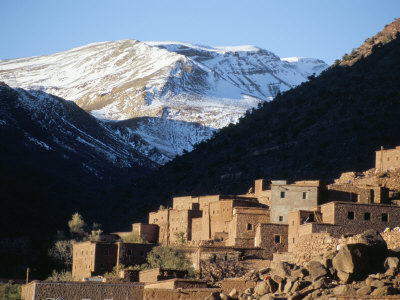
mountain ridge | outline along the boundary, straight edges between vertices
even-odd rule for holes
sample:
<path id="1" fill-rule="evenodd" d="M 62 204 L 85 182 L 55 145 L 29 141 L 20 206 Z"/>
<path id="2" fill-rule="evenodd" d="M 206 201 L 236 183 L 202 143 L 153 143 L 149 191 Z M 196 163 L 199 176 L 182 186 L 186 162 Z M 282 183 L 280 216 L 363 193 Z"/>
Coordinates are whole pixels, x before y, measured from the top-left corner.
<path id="1" fill-rule="evenodd" d="M 272 52 L 253 46 L 221 47 L 207 47 L 175 42 L 140 42 L 136 40 L 123 40 L 121 41 L 95 43 L 47 56 L 0 61 L 0 79 L 14 87 L 20 87 L 30 90 L 39 90 L 73 101 L 91 114 L 101 119 L 119 121 L 140 117 L 162 118 L 166 120 L 187 122 L 189 132 L 194 128 L 188 123 L 198 123 L 206 128 L 202 134 L 198 136 L 198 141 L 210 138 L 214 131 L 236 122 L 249 109 L 253 109 L 263 102 L 271 100 L 278 92 L 289 89 L 306 80 L 314 73 L 318 74 L 328 66 L 320 60 L 305 59 L 291 62 L 282 60 Z M 146 149 L 142 148 L 147 153 L 156 152 L 160 155 L 150 156 L 158 163 L 163 163 L 186 151 L 191 151 L 193 147 L 184 134 L 177 132 L 170 136 L 182 136 L 179 148 L 165 148 L 162 144 L 174 142 L 170 140 L 155 144 L 162 136 L 154 135 L 160 128 L 158 123 L 147 123 L 148 128 L 142 127 L 134 132 Z M 168 126 L 173 129 L 176 123 L 172 122 Z"/>

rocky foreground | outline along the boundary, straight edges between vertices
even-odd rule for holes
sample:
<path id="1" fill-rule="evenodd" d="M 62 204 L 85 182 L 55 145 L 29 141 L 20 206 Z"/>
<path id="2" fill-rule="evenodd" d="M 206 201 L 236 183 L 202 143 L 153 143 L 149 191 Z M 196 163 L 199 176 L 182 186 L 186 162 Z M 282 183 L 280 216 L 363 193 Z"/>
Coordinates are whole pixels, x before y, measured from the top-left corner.
<path id="1" fill-rule="evenodd" d="M 206 300 L 217 299 L 234 299 L 245 300 L 258 299 L 262 300 L 273 299 L 326 299 L 339 296 L 375 299 L 392 295 L 400 295 L 400 248 L 388 250 L 386 242 L 376 230 L 368 230 L 362 234 L 355 236 L 346 244 L 334 251 L 330 251 L 310 261 L 303 266 L 282 262 L 272 262 L 270 268 L 250 271 L 241 278 L 241 282 L 252 283 L 254 287 L 250 287 L 242 291 L 238 288 L 233 288 L 230 292 L 222 293 L 215 293 L 209 296 Z"/>

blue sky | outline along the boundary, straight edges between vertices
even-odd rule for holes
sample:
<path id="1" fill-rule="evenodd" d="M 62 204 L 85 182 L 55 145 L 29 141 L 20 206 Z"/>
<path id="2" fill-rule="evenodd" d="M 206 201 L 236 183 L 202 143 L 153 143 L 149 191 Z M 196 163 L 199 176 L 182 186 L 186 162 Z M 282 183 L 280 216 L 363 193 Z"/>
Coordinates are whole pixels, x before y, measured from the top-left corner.
<path id="1" fill-rule="evenodd" d="M 0 59 L 5 59 L 55 53 L 94 42 L 125 39 L 136 39 L 142 41 L 178 41 L 211 46 L 255 45 L 273 52 L 281 57 L 295 56 L 320 58 L 331 64 L 337 58 L 357 47 L 367 38 L 382 30 L 384 26 L 400 16 L 400 0 L 265 0 L 203 0 L 199 1 L 185 0 L 49 0 L 1 0 L 0 5 Z"/>

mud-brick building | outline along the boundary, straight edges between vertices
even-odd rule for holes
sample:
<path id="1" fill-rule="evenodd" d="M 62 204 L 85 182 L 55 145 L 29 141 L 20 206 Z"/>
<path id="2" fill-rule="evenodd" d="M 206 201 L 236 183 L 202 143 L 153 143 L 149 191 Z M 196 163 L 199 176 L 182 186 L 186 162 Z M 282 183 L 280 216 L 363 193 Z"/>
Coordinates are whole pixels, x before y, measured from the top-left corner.
<path id="1" fill-rule="evenodd" d="M 296 242 L 303 237 L 322 232 L 328 233 L 333 237 L 338 238 L 343 235 L 349 235 L 358 234 L 368 229 L 373 229 L 381 231 L 388 227 L 392 228 L 400 225 L 400 207 L 392 205 L 356 203 L 350 202 L 335 202 L 326 203 L 311 210 L 301 210 L 289 213 L 288 242 L 288 249 L 290 253 L 296 246 Z"/>
<path id="2" fill-rule="evenodd" d="M 288 224 L 288 213 L 293 211 L 302 210 L 302 209 L 306 210 L 316 206 L 322 202 L 321 191 L 325 189 L 325 186 L 319 180 L 311 181 L 297 181 L 289 184 L 286 180 L 280 180 L 278 181 L 272 181 L 271 186 L 270 222 L 278 224 Z"/>
<path id="3" fill-rule="evenodd" d="M 192 197 L 190 196 L 173 198 L 173 205 L 172 209 L 163 209 L 149 213 L 149 223 L 157 225 L 159 229 L 158 242 L 163 245 L 172 245 L 179 241 L 179 234 L 183 235 L 186 241 L 190 242 L 193 241 L 197 242 L 211 240 L 227 241 L 231 233 L 230 245 L 234 245 L 238 234 L 237 227 L 246 216 L 245 210 L 240 210 L 237 208 L 254 208 L 252 225 L 253 239 L 254 237 L 254 227 L 259 220 L 263 222 L 269 221 L 269 213 L 267 207 L 259 203 L 257 199 L 248 195 L 244 196 L 218 195 L 212 195 L 210 196 Z"/>
<path id="4" fill-rule="evenodd" d="M 375 169 L 381 171 L 387 171 L 385 170 L 400 168 L 400 146 L 395 147 L 397 148 L 384 150 L 382 146 L 380 150 L 376 151 Z"/>
<path id="5" fill-rule="evenodd" d="M 231 219 L 229 222 L 229 227 L 227 240 L 226 245 L 236 247 L 255 247 L 254 241 L 256 234 L 256 227 L 261 223 L 269 223 L 269 212 L 267 209 L 260 207 L 235 207 L 233 211 Z"/>
<path id="6" fill-rule="evenodd" d="M 73 255 L 72 276 L 73 280 L 81 280 L 84 278 L 103 274 L 106 272 L 111 272 L 114 267 L 121 264 L 126 266 L 146 263 L 147 252 L 150 252 L 154 246 L 154 244 L 121 243 L 121 242 L 114 243 L 94 242 L 88 241 L 86 242 L 76 243 L 73 247 Z"/>
<path id="7" fill-rule="evenodd" d="M 370 204 L 368 203 L 390 204 L 389 195 L 389 188 L 373 185 L 362 185 L 358 184 L 356 185 L 350 182 L 348 183 L 341 184 L 337 183 L 333 184 L 327 186 L 327 202 L 335 201 L 346 202 L 354 202 L 363 203 Z"/>
<path id="8" fill-rule="evenodd" d="M 273 252 L 274 253 L 288 252 L 288 225 L 284 224 L 259 223 L 256 227 L 256 230 L 254 242 L 255 246 L 266 250 L 265 255 L 267 259 L 272 259 Z"/>

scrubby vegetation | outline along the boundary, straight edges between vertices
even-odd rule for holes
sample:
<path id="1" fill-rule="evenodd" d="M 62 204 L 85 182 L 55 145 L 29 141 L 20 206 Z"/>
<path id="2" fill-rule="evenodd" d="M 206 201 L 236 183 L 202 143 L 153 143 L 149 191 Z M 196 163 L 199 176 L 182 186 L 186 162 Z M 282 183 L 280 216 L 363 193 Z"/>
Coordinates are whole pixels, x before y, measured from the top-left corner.
<path id="1" fill-rule="evenodd" d="M 21 298 L 21 286 L 10 281 L 11 282 L 5 283 L 0 283 L 0 299 L 3 300 L 20 300 Z"/>

